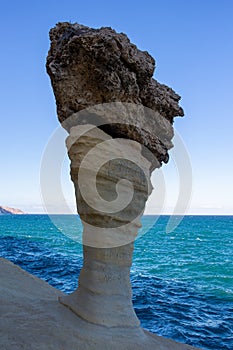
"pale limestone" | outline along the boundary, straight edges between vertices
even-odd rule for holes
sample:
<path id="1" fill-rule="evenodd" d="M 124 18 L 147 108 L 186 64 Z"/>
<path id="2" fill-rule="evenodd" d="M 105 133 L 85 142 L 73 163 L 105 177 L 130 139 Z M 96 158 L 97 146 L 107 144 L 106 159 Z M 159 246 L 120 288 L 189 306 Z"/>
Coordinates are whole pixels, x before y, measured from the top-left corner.
<path id="1" fill-rule="evenodd" d="M 110 332 L 108 327 L 94 325 L 83 320 L 57 302 L 57 296 L 64 296 L 64 293 L 57 290 L 35 276 L 31 275 L 5 259 L 0 259 L 0 349 L 5 350 L 115 350 L 196 350 L 193 347 L 151 334 L 145 331 L 136 329 L 113 328 Z"/>
<path id="2" fill-rule="evenodd" d="M 79 278 L 78 288 L 71 295 L 59 298 L 60 302 L 89 325 L 87 329 L 91 327 L 105 327 L 106 332 L 100 343 L 99 333 L 81 335 L 89 341 L 90 337 L 94 337 L 97 349 L 176 349 L 175 345 L 161 342 L 149 333 L 144 332 L 132 306 L 132 294 L 130 280 L 130 269 L 132 262 L 133 244 L 141 225 L 140 221 L 147 200 L 152 190 L 150 179 L 151 171 L 168 161 L 168 151 L 172 146 L 173 129 L 172 125 L 174 116 L 183 116 L 183 111 L 178 103 L 180 98 L 172 89 L 157 82 L 152 77 L 156 62 L 147 52 L 143 52 L 130 42 L 126 35 L 117 33 L 110 28 L 93 29 L 78 24 L 60 23 L 50 31 L 51 46 L 48 54 L 46 67 L 51 80 L 56 100 L 59 121 L 70 134 L 67 140 L 68 153 L 71 161 L 71 176 L 75 189 L 77 207 L 83 226 L 84 262 Z M 111 339 L 110 346 L 107 339 Z"/>
<path id="3" fill-rule="evenodd" d="M 141 153 L 141 145 L 135 141 L 124 139 L 113 139 L 103 131 L 90 125 L 86 125 L 73 128 L 67 140 L 68 153 L 71 160 L 71 176 L 74 183 L 78 210 L 83 226 L 84 264 L 79 277 L 79 285 L 77 290 L 65 298 L 60 298 L 60 302 L 67 306 L 79 316 L 89 322 L 110 327 L 122 327 L 137 328 L 140 333 L 140 323 L 134 311 L 132 303 L 132 294 L 130 280 L 130 268 L 132 264 L 133 244 L 141 225 L 140 220 L 144 210 L 146 201 L 152 190 L 150 179 L 150 162 Z M 126 180 L 116 194 L 116 187 L 122 179 Z M 126 196 L 130 198 L 129 205 L 126 201 Z M 113 164 L 118 160 L 117 167 Z"/>

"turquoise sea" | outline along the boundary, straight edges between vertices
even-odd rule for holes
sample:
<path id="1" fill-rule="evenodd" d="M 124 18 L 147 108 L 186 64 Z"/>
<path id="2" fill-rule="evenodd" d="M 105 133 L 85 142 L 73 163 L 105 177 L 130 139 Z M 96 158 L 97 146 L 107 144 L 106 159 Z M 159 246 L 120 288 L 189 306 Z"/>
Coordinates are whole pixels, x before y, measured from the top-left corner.
<path id="1" fill-rule="evenodd" d="M 177 228 L 172 233 L 166 233 L 167 216 L 161 216 L 154 226 L 155 216 L 144 216 L 142 221 L 144 230 L 151 225 L 147 232 L 135 242 L 134 260 L 131 272 L 134 307 L 143 327 L 157 334 L 196 346 L 202 349 L 233 350 L 233 216 L 186 216 Z M 82 265 L 82 246 L 64 235 L 51 221 L 47 215 L 0 215 L 0 256 L 7 258 L 32 273 L 42 278 L 55 287 L 69 293 L 76 288 L 78 275 Z M 55 218 L 62 223 L 69 226 L 69 217 L 64 215 Z"/>

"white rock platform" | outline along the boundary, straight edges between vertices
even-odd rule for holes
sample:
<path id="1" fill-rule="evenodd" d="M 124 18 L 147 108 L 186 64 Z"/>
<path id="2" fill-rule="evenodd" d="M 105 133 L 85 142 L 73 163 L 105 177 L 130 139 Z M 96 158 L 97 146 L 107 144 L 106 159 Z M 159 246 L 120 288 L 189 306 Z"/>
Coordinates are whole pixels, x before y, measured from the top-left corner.
<path id="1" fill-rule="evenodd" d="M 58 302 L 58 297 L 65 294 L 40 279 L 26 272 L 17 266 L 7 260 L 0 258 L 0 349 L 5 350 L 111 350 L 189 350 L 196 349 L 196 348 L 161 337 L 148 332 L 140 328 L 135 331 L 135 327 L 124 332 L 124 328 L 116 327 L 109 332 L 109 327 L 92 324 L 81 319 L 66 307 Z"/>

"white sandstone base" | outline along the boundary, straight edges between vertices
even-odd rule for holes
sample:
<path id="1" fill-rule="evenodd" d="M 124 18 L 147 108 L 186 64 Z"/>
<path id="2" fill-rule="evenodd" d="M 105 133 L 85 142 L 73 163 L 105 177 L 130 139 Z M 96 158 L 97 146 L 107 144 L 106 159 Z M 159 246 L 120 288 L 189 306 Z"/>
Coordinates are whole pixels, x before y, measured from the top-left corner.
<path id="1" fill-rule="evenodd" d="M 101 350 L 103 349 L 110 350 L 190 350 L 196 348 L 183 344 L 177 343 L 171 340 L 157 336 L 140 328 L 110 328 L 103 326 L 98 326 L 85 321 L 80 318 L 67 308 L 58 302 L 58 297 L 65 294 L 57 290 L 38 278 L 31 275 L 5 259 L 0 259 L 0 350 L 7 350 Z"/>

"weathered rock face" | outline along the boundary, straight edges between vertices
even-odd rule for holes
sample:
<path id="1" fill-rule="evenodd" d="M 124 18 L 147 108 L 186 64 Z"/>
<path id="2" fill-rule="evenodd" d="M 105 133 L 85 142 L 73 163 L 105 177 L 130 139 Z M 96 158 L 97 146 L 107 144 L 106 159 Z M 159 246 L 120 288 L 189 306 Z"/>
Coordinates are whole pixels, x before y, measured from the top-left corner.
<path id="1" fill-rule="evenodd" d="M 73 350 L 127 350 L 197 350 L 190 346 L 183 344 L 161 337 L 154 335 L 142 330 L 114 327 L 110 333 L 108 327 L 101 327 L 85 321 L 78 317 L 67 308 L 57 302 L 58 296 L 64 297 L 64 293 L 52 287 L 45 282 L 23 270 L 5 259 L 0 258 L 0 349 L 9 350 L 29 349 L 38 350 L 56 350 L 60 349 Z"/>
<path id="2" fill-rule="evenodd" d="M 110 114 L 102 116 L 101 128 L 113 137 L 122 137 L 132 139 L 142 144 L 154 154 L 160 163 L 168 161 L 167 150 L 172 147 L 171 140 L 173 136 L 173 131 L 171 126 L 174 116 L 183 116 L 183 110 L 178 104 L 180 97 L 170 88 L 157 82 L 152 77 L 155 67 L 155 60 L 146 52 L 141 51 L 131 43 L 125 34 L 119 34 L 110 28 L 93 29 L 79 24 L 59 23 L 50 31 L 51 47 L 47 59 L 47 71 L 50 76 L 56 99 L 58 116 L 64 127 L 69 130 L 72 126 L 87 122 L 86 117 L 74 115 L 78 112 L 94 105 L 113 102 L 129 103 L 147 107 L 136 113 L 133 108 L 116 114 L 113 118 Z M 161 134 L 161 124 L 164 129 L 164 123 L 166 131 L 165 139 Z"/>
<path id="3" fill-rule="evenodd" d="M 154 60 L 148 53 L 138 50 L 124 34 L 118 34 L 110 28 L 92 29 L 78 24 L 60 23 L 50 31 L 51 45 L 47 60 L 47 70 L 50 76 L 56 99 L 59 120 L 69 133 L 67 140 L 68 155 L 71 161 L 71 176 L 75 189 L 77 207 L 83 226 L 84 264 L 79 277 L 78 289 L 68 296 L 62 296 L 59 301 L 88 323 L 106 327 L 108 334 L 113 340 L 111 347 L 121 349 L 131 348 L 135 342 L 143 349 L 147 343 L 149 349 L 170 349 L 156 346 L 151 337 L 143 332 L 133 308 L 130 279 L 130 268 L 132 263 L 133 243 L 137 235 L 145 205 L 152 188 L 150 181 L 151 171 L 168 160 L 167 152 L 172 146 L 173 129 L 172 127 L 173 117 L 184 114 L 178 103 L 180 97 L 169 88 L 156 82 L 152 77 L 155 64 Z M 127 341 L 119 346 L 119 339 L 114 338 L 114 331 L 117 327 L 126 335 Z M 96 349 L 102 348 L 96 339 Z"/>
<path id="4" fill-rule="evenodd" d="M 103 131 L 90 125 L 72 127 L 70 135 L 67 139 L 67 146 L 71 164 L 71 177 L 74 184 L 78 211 L 83 225 L 84 263 L 79 278 L 79 286 L 75 292 L 59 300 L 79 316 L 89 322 L 108 327 L 120 327 L 139 328 L 140 323 L 133 309 L 130 279 L 130 268 L 132 264 L 133 243 L 141 226 L 140 219 L 143 213 L 147 199 L 152 189 L 150 181 L 150 163 L 141 153 L 142 146 L 137 142 L 124 139 L 113 139 Z M 84 132 L 80 135 L 82 128 Z"/>

